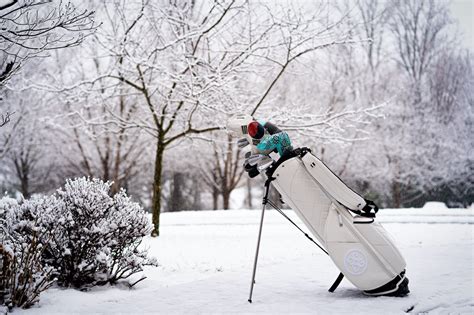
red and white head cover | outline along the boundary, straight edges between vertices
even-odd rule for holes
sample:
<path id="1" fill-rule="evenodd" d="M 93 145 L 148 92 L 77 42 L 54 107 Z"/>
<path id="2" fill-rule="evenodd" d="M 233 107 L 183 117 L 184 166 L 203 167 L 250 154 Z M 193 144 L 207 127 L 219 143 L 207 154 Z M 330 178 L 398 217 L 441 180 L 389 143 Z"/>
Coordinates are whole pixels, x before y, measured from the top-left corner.
<path id="1" fill-rule="evenodd" d="M 264 133 L 264 127 L 260 123 L 256 121 L 252 121 L 252 122 L 248 124 L 247 128 L 249 136 L 253 138 L 254 139 L 260 139 L 263 137 Z"/>

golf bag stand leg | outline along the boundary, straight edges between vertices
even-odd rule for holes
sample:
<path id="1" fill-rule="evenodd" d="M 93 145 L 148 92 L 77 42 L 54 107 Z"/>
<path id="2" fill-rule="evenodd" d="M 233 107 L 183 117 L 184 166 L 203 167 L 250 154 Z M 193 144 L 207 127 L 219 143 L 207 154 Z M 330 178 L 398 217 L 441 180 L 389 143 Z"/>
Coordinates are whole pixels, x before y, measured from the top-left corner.
<path id="1" fill-rule="evenodd" d="M 253 269 L 251 284 L 249 297 L 248 302 L 252 304 L 252 299 L 253 289 L 255 282 L 255 278 L 258 257 L 263 225 L 264 215 L 264 214 L 268 200 L 268 196 L 269 192 L 270 184 L 273 179 L 272 177 L 271 177 L 266 180 L 265 185 L 265 192 L 262 203 L 263 204 L 260 223 L 259 231 L 256 250 Z"/>

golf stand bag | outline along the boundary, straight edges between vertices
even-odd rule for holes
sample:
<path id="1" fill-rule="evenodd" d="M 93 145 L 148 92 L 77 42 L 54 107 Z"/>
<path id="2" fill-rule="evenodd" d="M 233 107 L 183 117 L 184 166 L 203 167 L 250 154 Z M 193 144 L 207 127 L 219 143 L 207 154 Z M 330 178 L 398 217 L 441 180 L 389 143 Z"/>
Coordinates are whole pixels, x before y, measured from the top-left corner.
<path id="1" fill-rule="evenodd" d="M 333 292 L 344 276 L 354 285 L 368 295 L 380 295 L 403 296 L 409 293 L 408 280 L 405 276 L 406 262 L 386 231 L 375 219 L 375 214 L 378 209 L 373 202 L 366 200 L 349 188 L 321 161 L 306 148 L 302 148 L 289 151 L 276 162 L 259 167 L 261 173 L 265 172 L 267 179 L 257 249 L 255 257 L 249 301 L 251 303 L 264 213 L 266 204 L 272 205 L 284 215 L 268 198 L 268 191 L 271 185 L 280 193 L 284 201 L 291 207 L 317 240 L 321 249 L 329 255 L 341 273 L 329 291 Z"/>

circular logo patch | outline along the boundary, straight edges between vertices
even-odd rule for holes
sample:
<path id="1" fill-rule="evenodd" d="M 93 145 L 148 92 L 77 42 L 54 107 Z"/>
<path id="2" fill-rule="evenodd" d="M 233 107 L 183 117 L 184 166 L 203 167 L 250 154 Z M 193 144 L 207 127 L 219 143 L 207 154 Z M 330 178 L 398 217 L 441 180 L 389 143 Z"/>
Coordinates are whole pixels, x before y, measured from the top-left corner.
<path id="1" fill-rule="evenodd" d="M 351 249 L 353 250 L 348 251 L 345 256 L 344 259 L 344 264 L 346 269 L 350 274 L 357 275 L 364 273 L 367 268 L 367 259 L 363 252 L 359 250 L 355 249 Z"/>

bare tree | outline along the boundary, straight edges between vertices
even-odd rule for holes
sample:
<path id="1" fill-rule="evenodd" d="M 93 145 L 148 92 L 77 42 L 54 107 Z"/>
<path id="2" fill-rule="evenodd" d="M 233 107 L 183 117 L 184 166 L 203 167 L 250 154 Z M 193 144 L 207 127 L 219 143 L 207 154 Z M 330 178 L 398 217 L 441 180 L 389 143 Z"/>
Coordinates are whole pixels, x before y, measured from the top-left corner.
<path id="1" fill-rule="evenodd" d="M 460 110 L 464 110 L 463 106 L 468 105 L 469 101 L 462 94 L 467 92 L 470 81 L 472 81 L 472 57 L 469 52 L 459 51 L 454 49 L 450 49 L 442 52 L 437 58 L 430 72 L 429 81 L 429 91 L 433 114 L 438 118 L 440 123 L 444 124 L 448 124 L 453 121 L 453 116 Z"/>
<path id="2" fill-rule="evenodd" d="M 432 122 L 427 114 L 432 111 L 427 84 L 432 66 L 443 50 L 453 42 L 451 38 L 446 37 L 445 32 L 451 21 L 446 5 L 433 0 L 419 2 L 399 1 L 393 1 L 393 12 L 390 24 L 397 48 L 396 61 L 403 73 L 403 77 L 408 79 L 403 87 L 405 92 L 400 94 L 398 107 L 388 128 L 393 135 L 397 135 L 398 142 L 394 144 L 386 144 L 385 149 L 389 164 L 393 172 L 392 192 L 395 206 L 399 207 L 405 201 L 416 198 L 421 193 L 418 189 L 422 184 L 423 176 L 418 176 L 418 171 L 426 168 L 427 164 L 423 165 L 430 153 L 419 148 L 429 148 L 424 144 L 428 141 L 426 129 Z"/>
<path id="3" fill-rule="evenodd" d="M 391 6 L 377 0 L 358 0 L 357 5 L 357 9 L 359 10 L 361 17 L 363 33 L 366 38 L 371 39 L 363 46 L 366 56 L 367 64 L 374 78 L 377 76 L 376 71 L 384 60 L 383 45 L 386 41 L 383 40 L 384 33 L 386 33 L 386 29 L 384 27 L 390 16 L 391 10 Z"/>
<path id="4" fill-rule="evenodd" d="M 23 110 L 19 110 L 19 115 L 21 118 L 14 123 L 14 128 L 6 127 L 7 135 L 0 134 L 0 140 L 5 141 L 12 141 L 8 151 L 4 153 L 1 159 L 0 171 L 3 175 L 2 181 L 6 180 L 10 187 L 18 191 L 26 198 L 30 197 L 33 193 L 44 192 L 54 188 L 56 184 L 56 171 L 59 167 L 59 163 L 55 165 L 49 161 L 54 160 L 55 152 L 51 145 L 52 138 L 49 133 L 50 131 L 41 119 L 34 119 L 34 115 L 42 115 L 40 110 L 33 111 Z M 37 106 L 27 104 L 34 108 Z"/>
<path id="5" fill-rule="evenodd" d="M 0 7 L 0 23 L 1 27 L 0 38 L 0 57 L 1 63 L 0 85 L 5 85 L 10 77 L 30 58 L 45 56 L 46 51 L 79 45 L 87 34 L 96 28 L 93 18 L 94 12 L 86 10 L 80 10 L 69 2 L 56 1 L 12 0 Z"/>
<path id="6" fill-rule="evenodd" d="M 91 33 L 97 26 L 93 20 L 94 12 L 86 10 L 80 10 L 70 2 L 57 1 L 11 0 L 0 5 L 0 89 L 7 84 L 12 76 L 32 58 L 43 57 L 47 56 L 49 51 L 78 45 L 83 41 L 84 37 Z M 12 113 L 7 112 L 1 115 L 0 127 L 8 123 Z"/>
<path id="7" fill-rule="evenodd" d="M 445 4 L 432 0 L 411 2 L 413 1 L 401 1 L 397 0 L 393 2 L 393 14 L 390 23 L 392 31 L 395 37 L 398 52 L 396 61 L 404 70 L 414 86 L 414 100 L 415 104 L 420 102 L 422 98 L 421 93 L 421 88 L 422 80 L 435 58 L 439 53 L 443 46 L 451 44 L 448 38 L 444 36 L 442 31 L 451 23 L 449 12 Z"/>
<path id="8" fill-rule="evenodd" d="M 473 84 L 474 86 L 472 55 L 467 51 L 459 50 L 454 47 L 444 51 L 437 57 L 429 75 L 430 110 L 425 112 L 422 120 L 430 122 L 424 133 L 433 140 L 429 143 L 428 152 L 424 160 L 425 167 L 423 172 L 419 172 L 424 179 L 420 188 L 423 193 L 418 199 L 429 197 L 452 205 L 462 199 L 462 204 L 455 205 L 468 206 L 474 199 L 474 179 L 472 175 L 472 170 L 474 166 L 474 159 L 471 152 L 465 148 L 472 148 L 474 144 L 472 137 L 473 105 Z"/>
<path id="9" fill-rule="evenodd" d="M 217 209 L 217 204 L 218 196 L 222 195 L 222 208 L 226 210 L 230 208 L 230 196 L 232 192 L 239 184 L 244 173 L 242 165 L 241 153 L 241 149 L 236 146 L 230 135 L 227 135 L 226 140 L 220 147 L 217 143 L 213 143 L 213 160 L 208 167 L 201 167 L 201 175 L 206 183 L 211 189 L 213 193 L 213 205 L 214 209 Z"/>
<path id="10" fill-rule="evenodd" d="M 101 120 L 120 119 L 126 120 L 136 114 L 137 106 L 135 97 L 126 96 L 126 86 L 118 86 L 112 95 L 100 94 L 101 97 L 88 99 L 81 105 L 76 103 L 73 110 L 71 103 L 66 101 L 65 113 L 55 119 L 64 123 L 59 125 L 55 123 L 58 136 L 62 141 L 60 145 L 67 148 L 65 156 L 67 173 L 72 174 L 85 175 L 112 182 L 111 193 L 119 193 L 120 188 L 129 186 L 139 175 L 140 167 L 143 167 L 147 137 L 143 136 L 137 129 L 128 130 L 122 125 L 109 125 L 99 122 L 94 123 L 99 116 Z"/>
<path id="11" fill-rule="evenodd" d="M 379 182 L 380 173 L 375 166 L 375 156 L 371 150 L 369 154 L 360 154 L 367 151 L 367 147 L 378 146 L 377 135 L 384 126 L 383 116 L 388 111 L 393 100 L 389 90 L 391 70 L 390 56 L 387 52 L 387 22 L 390 16 L 391 4 L 375 0 L 358 0 L 355 6 L 356 11 L 360 14 L 350 22 L 357 26 L 354 32 L 368 41 L 351 49 L 343 49 L 331 59 L 335 70 L 342 68 L 339 72 L 339 76 L 331 80 L 332 86 L 351 86 L 343 103 L 359 102 L 369 107 L 377 106 L 376 110 L 372 111 L 372 116 L 361 117 L 364 122 L 357 130 L 352 130 L 355 140 L 341 145 L 330 145 L 323 148 L 331 161 L 336 161 L 335 166 L 338 176 L 342 177 L 353 185 L 358 185 L 359 191 L 368 193 L 372 186 L 364 183 L 374 183 L 373 187 L 382 193 L 383 187 Z M 368 171 L 367 164 L 372 166 L 371 171 Z M 354 178 L 359 178 L 358 182 Z"/>
<path id="12" fill-rule="evenodd" d="M 202 179 L 198 176 L 197 172 L 193 171 L 192 167 L 185 167 L 191 171 L 185 171 L 181 168 L 177 168 L 178 170 L 171 172 L 166 172 L 164 177 L 165 179 L 163 186 L 169 186 L 169 194 L 163 196 L 164 205 L 163 209 L 166 211 L 201 210 L 202 209 L 201 194 L 204 190 L 202 186 Z"/>
<path id="13" fill-rule="evenodd" d="M 152 208 L 154 229 L 152 235 L 159 235 L 159 217 L 161 206 L 163 163 L 165 151 L 173 145 L 179 145 L 184 139 L 218 129 L 223 123 L 216 123 L 216 119 L 225 120 L 228 114 L 243 111 L 242 105 L 254 112 L 261 107 L 290 64 L 307 54 L 333 45 L 351 42 L 344 30 L 338 29 L 345 16 L 328 24 L 325 13 L 328 7 L 322 2 L 310 15 L 300 8 L 279 8 L 274 10 L 264 5 L 235 0 L 213 3 L 197 9 L 193 1 L 170 2 L 165 5 L 147 1 L 139 2 L 118 0 L 110 4 L 104 4 L 103 8 L 107 21 L 96 36 L 96 44 L 104 49 L 103 57 L 107 56 L 113 66 L 109 70 L 82 83 L 94 86 L 99 82 L 109 87 L 119 84 L 128 85 L 140 98 L 138 115 L 129 120 L 116 117 L 115 123 L 127 129 L 137 128 L 155 137 L 154 179 Z M 245 80 L 253 90 L 239 94 L 239 88 Z M 251 86 L 245 77 L 255 78 L 264 83 Z"/>

